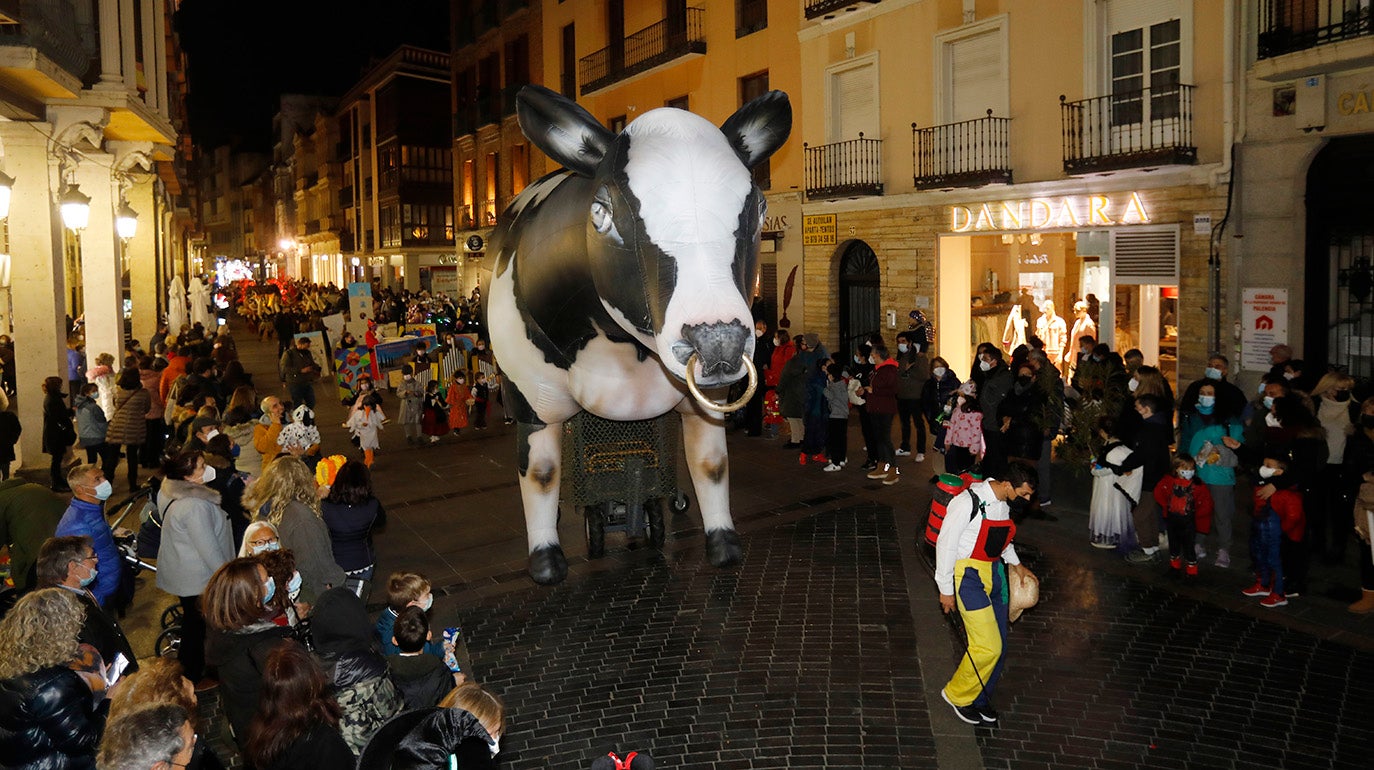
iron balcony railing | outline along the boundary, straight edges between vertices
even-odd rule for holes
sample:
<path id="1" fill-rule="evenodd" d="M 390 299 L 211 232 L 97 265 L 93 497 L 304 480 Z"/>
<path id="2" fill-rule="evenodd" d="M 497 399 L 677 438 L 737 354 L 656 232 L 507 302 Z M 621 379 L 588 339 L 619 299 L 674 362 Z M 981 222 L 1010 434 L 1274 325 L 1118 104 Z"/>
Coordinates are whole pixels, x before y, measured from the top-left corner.
<path id="1" fill-rule="evenodd" d="M 804 13 L 807 20 L 812 20 L 818 18 L 830 18 L 840 11 L 862 5 L 877 3 L 881 0 L 806 0 Z"/>
<path id="2" fill-rule="evenodd" d="M 98 52 L 81 37 L 73 0 L 6 0 L 3 4 L 4 15 L 17 23 L 0 24 L 0 47 L 16 46 L 33 48 L 76 78 L 84 78 Z"/>
<path id="3" fill-rule="evenodd" d="M 929 189 L 947 187 L 973 187 L 993 183 L 1011 184 L 1012 176 L 1009 148 L 1010 119 L 994 117 L 990 108 L 986 117 L 948 124 L 920 128 L 913 122 L 913 178 L 916 189 Z"/>
<path id="4" fill-rule="evenodd" d="M 706 44 L 703 29 L 703 9 L 686 7 L 684 15 L 670 17 L 629 35 L 617 44 L 597 51 L 579 60 L 579 83 L 584 94 L 605 87 L 686 55 L 706 53 Z"/>
<path id="5" fill-rule="evenodd" d="M 807 197 L 813 199 L 883 195 L 881 166 L 882 154 L 882 141 L 878 139 L 867 139 L 861 131 L 858 139 L 842 141 L 813 147 L 804 144 L 805 184 Z"/>
<path id="6" fill-rule="evenodd" d="M 1063 165 L 1066 173 L 1087 173 L 1108 170 L 1176 164 L 1196 164 L 1197 152 L 1193 140 L 1193 85 L 1173 84 L 1162 88 L 1133 90 L 1071 102 L 1060 96 L 1063 140 Z"/>
<path id="7" fill-rule="evenodd" d="M 1374 26 L 1371 22 L 1371 3 L 1367 0 L 1260 0 L 1257 30 L 1257 55 L 1261 60 L 1330 43 L 1374 34 Z"/>

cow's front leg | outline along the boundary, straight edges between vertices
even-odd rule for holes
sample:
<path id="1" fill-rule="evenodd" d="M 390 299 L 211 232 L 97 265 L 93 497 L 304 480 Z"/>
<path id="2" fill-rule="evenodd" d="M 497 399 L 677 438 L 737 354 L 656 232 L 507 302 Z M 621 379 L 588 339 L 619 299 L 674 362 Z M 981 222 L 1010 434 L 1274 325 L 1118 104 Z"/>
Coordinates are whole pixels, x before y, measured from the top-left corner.
<path id="1" fill-rule="evenodd" d="M 690 398 L 678 407 L 682 416 L 683 438 L 687 462 L 701 512 L 706 536 L 706 557 L 713 566 L 722 567 L 738 564 L 742 556 L 740 541 L 732 520 L 729 507 L 729 467 L 724 424 L 721 415 L 703 413 Z"/>
<path id="2" fill-rule="evenodd" d="M 518 423 L 517 441 L 519 480 L 529 547 L 529 573 L 535 582 L 544 585 L 556 584 L 566 579 L 567 561 L 560 544 L 557 528 L 559 488 L 560 484 L 562 423 L 545 424 L 523 419 Z"/>

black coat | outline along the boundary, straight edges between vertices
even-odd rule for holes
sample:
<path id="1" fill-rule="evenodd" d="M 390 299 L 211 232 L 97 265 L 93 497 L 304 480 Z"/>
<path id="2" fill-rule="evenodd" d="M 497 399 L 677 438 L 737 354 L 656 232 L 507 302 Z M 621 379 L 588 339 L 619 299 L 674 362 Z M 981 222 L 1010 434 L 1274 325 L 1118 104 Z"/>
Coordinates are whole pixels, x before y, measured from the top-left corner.
<path id="1" fill-rule="evenodd" d="M 0 682 L 0 756 L 6 769 L 19 770 L 94 770 L 96 753 L 104 725 L 108 701 L 102 699 L 97 706 L 88 686 L 77 673 L 64 666 L 53 666 Z"/>
<path id="2" fill-rule="evenodd" d="M 1032 383 L 1020 394 L 1014 388 L 1001 400 L 997 411 L 998 429 L 1003 418 L 1011 417 L 1011 427 L 1003 434 L 1005 451 L 1008 456 L 1036 460 L 1040 457 L 1044 435 L 1044 427 L 1041 423 L 1044 412 L 1044 393 Z"/>
<path id="3" fill-rule="evenodd" d="M 84 590 L 72 591 L 81 601 L 86 611 L 83 626 L 78 637 L 79 641 L 89 644 L 99 652 L 103 661 L 108 664 L 113 662 L 117 654 L 123 653 L 128 663 L 124 674 L 134 673 L 138 668 L 137 659 L 128 640 L 113 614 L 101 608 L 90 593 Z"/>
<path id="4" fill-rule="evenodd" d="M 225 713 L 240 744 L 247 739 L 247 731 L 253 715 L 257 710 L 262 688 L 262 675 L 268 655 L 279 642 L 290 635 L 290 629 L 266 621 L 235 632 L 211 631 L 206 646 L 206 663 L 217 667 L 221 684 L 221 694 Z"/>
<path id="5" fill-rule="evenodd" d="M 464 770 L 496 768 L 496 763 L 488 748 L 488 733 L 470 712 L 456 708 L 438 710 L 426 717 L 399 742 L 392 763 L 392 770 L 440 770 L 447 767 L 449 754 L 456 754 L 458 767 Z"/>
<path id="6" fill-rule="evenodd" d="M 354 766 L 355 758 L 337 728 L 321 723 L 315 723 L 308 731 L 298 737 L 271 763 L 261 770 L 345 770 Z"/>
<path id="7" fill-rule="evenodd" d="M 66 448 L 75 442 L 76 432 L 72 424 L 73 414 L 60 393 L 50 393 L 45 395 L 43 410 L 42 452 L 49 454 L 65 454 Z"/>

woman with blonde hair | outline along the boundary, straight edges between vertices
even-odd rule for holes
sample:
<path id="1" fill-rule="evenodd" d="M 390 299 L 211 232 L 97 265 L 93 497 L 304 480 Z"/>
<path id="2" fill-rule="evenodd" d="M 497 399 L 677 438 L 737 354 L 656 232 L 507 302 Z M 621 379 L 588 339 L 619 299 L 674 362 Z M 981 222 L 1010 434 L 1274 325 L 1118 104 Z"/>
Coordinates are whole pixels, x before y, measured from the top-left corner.
<path id="1" fill-rule="evenodd" d="M 101 703 L 104 692 L 103 663 L 97 662 L 96 670 L 78 672 L 71 667 L 82 655 L 77 639 L 86 615 L 78 597 L 65 588 L 40 589 L 21 598 L 0 623 L 0 705 L 0 754 L 6 767 L 32 767 L 93 768 L 105 718 Z"/>
<path id="2" fill-rule="evenodd" d="M 1353 502 L 1362 479 L 1350 477 L 1345 468 L 1346 441 L 1355 433 L 1359 406 L 1351 397 L 1355 382 L 1354 377 L 1338 372 L 1329 372 L 1320 379 L 1311 393 L 1316 409 L 1316 416 L 1326 439 L 1328 457 L 1318 478 L 1306 496 L 1306 502 L 1309 542 L 1315 557 L 1334 562 L 1342 561 L 1353 526 Z"/>
<path id="3" fill-rule="evenodd" d="M 455 688 L 440 704 L 439 710 L 427 716 L 400 741 L 393 758 L 392 770 L 415 770 L 449 765 L 449 756 L 457 757 L 457 766 L 468 770 L 472 768 L 495 768 L 500 738 L 504 730 L 504 703 L 499 697 L 476 682 L 469 681 Z"/>
<path id="4" fill-rule="evenodd" d="M 261 477 L 250 486 L 244 496 L 244 508 L 257 519 L 266 521 L 276 527 L 281 547 L 294 552 L 303 583 L 302 600 L 311 603 L 322 593 L 332 587 L 343 586 L 346 579 L 344 572 L 334 560 L 328 527 L 322 519 L 319 490 L 314 476 L 302 460 L 284 455 L 266 467 Z"/>
<path id="5" fill-rule="evenodd" d="M 112 721 L 126 713 L 154 703 L 170 703 L 183 707 L 188 713 L 195 714 L 198 702 L 193 683 L 183 675 L 183 670 L 179 662 L 172 658 L 154 657 L 142 664 L 139 670 L 123 678 L 122 684 L 111 692 L 108 719 Z"/>

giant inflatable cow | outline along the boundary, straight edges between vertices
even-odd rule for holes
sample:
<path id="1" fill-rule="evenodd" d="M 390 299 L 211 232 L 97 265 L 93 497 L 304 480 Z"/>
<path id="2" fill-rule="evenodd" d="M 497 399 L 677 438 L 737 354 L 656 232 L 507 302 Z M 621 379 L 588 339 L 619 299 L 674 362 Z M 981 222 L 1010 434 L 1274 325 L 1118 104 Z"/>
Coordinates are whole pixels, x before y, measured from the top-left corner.
<path id="1" fill-rule="evenodd" d="M 729 510 L 727 446 L 721 413 L 741 407 L 756 385 L 750 305 L 765 201 L 750 172 L 779 148 L 791 132 L 791 108 L 785 93 L 773 91 L 747 103 L 719 128 L 697 115 L 674 108 L 651 109 L 615 135 L 573 101 L 540 86 L 525 86 L 518 95 L 518 120 L 528 139 L 565 168 L 529 185 L 509 206 L 490 240 L 492 276 L 486 301 L 487 325 L 505 380 L 505 401 L 517 419 L 518 469 L 528 538 L 530 575 L 541 584 L 559 583 L 568 572 L 557 529 L 563 423 L 582 409 L 611 420 L 645 420 L 676 410 L 681 416 L 686 457 L 705 527 L 707 560 L 718 567 L 738 563 L 742 549 Z M 749 392 L 732 404 L 717 403 L 730 384 L 748 376 Z"/>

